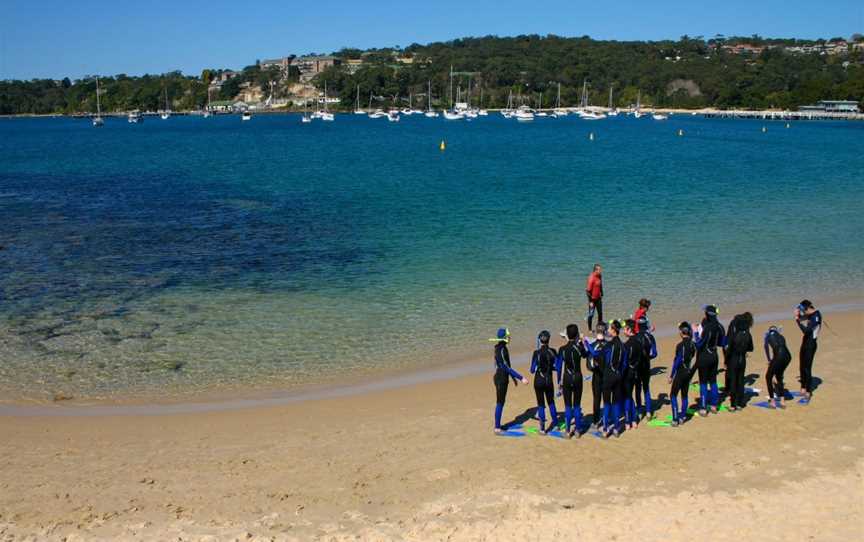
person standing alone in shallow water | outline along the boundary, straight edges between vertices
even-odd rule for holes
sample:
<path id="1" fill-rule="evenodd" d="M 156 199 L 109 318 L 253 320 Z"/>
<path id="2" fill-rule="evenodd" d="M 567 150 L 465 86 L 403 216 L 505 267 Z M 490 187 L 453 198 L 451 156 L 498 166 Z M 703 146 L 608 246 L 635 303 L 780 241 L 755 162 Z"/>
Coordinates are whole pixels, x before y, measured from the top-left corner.
<path id="1" fill-rule="evenodd" d="M 588 300 L 588 310 L 586 318 L 589 331 L 594 330 L 592 325 L 595 312 L 597 317 L 597 322 L 603 322 L 603 314 L 602 299 L 603 295 L 602 276 L 602 268 L 600 264 L 595 264 L 592 272 L 589 276 L 586 283 L 586 293 Z"/>

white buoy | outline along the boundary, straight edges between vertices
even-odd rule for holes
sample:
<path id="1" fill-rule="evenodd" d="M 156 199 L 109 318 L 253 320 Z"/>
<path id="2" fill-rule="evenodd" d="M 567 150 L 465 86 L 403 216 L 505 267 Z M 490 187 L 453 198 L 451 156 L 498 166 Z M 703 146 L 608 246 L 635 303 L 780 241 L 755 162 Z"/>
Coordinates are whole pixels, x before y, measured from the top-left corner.
<path id="1" fill-rule="evenodd" d="M 765 133 L 767 132 L 767 127 L 763 126 L 762 128 L 762 132 Z"/>
<path id="2" fill-rule="evenodd" d="M 677 134 L 679 137 L 684 135 L 684 133 L 683 129 L 679 129 Z"/>
<path id="3" fill-rule="evenodd" d="M 594 133 L 592 131 L 589 135 L 589 140 L 592 141 L 595 139 Z"/>

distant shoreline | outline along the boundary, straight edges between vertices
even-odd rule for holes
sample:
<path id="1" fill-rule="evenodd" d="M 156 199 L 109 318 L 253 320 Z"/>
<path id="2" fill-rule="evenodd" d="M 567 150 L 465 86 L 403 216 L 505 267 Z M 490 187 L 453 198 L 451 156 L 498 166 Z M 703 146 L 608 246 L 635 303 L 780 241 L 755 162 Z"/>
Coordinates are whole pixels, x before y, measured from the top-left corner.
<path id="1" fill-rule="evenodd" d="M 704 108 L 694 109 L 672 108 L 642 108 L 642 114 L 647 115 L 654 113 L 661 113 L 669 115 L 679 115 L 700 116 L 714 118 L 742 118 L 772 120 L 841 120 L 864 121 L 864 113 L 827 113 L 777 110 L 777 109 L 756 110 Z M 93 117 L 94 113 L 77 113 L 75 114 L 18 114 L 0 115 L 1 119 L 32 118 L 73 118 L 88 119 Z M 264 110 L 252 110 L 253 115 L 302 114 L 304 110 L 285 108 Z M 197 111 L 174 111 L 171 115 L 184 116 L 199 116 L 202 112 Z M 111 113 L 101 113 L 103 117 L 126 117 L 129 112 L 113 112 Z M 587 110 L 599 112 L 607 112 L 611 110 L 607 107 L 589 106 Z M 212 115 L 239 115 L 241 112 L 213 112 Z M 347 110 L 343 111 L 335 110 L 334 114 L 354 115 L 352 111 Z M 141 114 L 145 116 L 159 116 L 159 112 L 149 111 Z M 573 113 L 581 109 L 576 107 L 564 107 L 568 112 Z M 487 108 L 489 112 L 501 112 L 502 108 Z M 552 112 L 555 108 L 546 108 L 538 111 Z M 633 112 L 628 108 L 621 108 L 619 112 Z M 363 112 L 370 112 L 364 108 Z"/>

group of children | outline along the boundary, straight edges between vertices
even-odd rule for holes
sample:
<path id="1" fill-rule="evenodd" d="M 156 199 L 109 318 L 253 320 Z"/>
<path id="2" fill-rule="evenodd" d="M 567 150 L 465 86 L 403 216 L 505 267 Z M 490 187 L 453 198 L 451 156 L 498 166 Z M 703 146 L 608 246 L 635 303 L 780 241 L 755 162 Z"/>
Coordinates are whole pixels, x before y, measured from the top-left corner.
<path id="1" fill-rule="evenodd" d="M 658 356 L 657 347 L 647 315 L 651 302 L 643 298 L 632 318 L 623 321 L 599 322 L 593 330 L 593 340 L 580 335 L 577 324 L 569 324 L 561 335 L 564 343 L 557 351 L 550 346 L 551 334 L 544 330 L 537 336 L 537 347 L 531 358 L 530 371 L 533 375 L 540 432 L 545 434 L 559 426 L 558 414 L 555 403 L 556 389 L 564 401 L 564 431 L 568 438 L 580 437 L 582 433 L 582 416 L 581 401 L 584 382 L 590 379 L 593 397 L 593 426 L 606 437 L 619 436 L 624 429 L 636 429 L 642 420 L 654 418 L 650 383 L 652 361 Z M 687 421 L 688 393 L 693 376 L 698 374 L 700 395 L 697 413 L 703 417 L 717 412 L 722 400 L 717 382 L 721 349 L 724 354 L 726 393 L 729 399 L 728 411 L 735 412 L 746 404 L 745 381 L 747 353 L 754 351 L 752 335 L 753 316 L 748 312 L 736 315 L 725 329 L 718 319 L 716 305 L 704 306 L 704 318 L 696 327 L 685 321 L 678 325 L 679 338 L 668 379 L 672 414 L 671 425 L 676 427 Z M 821 314 L 809 300 L 804 300 L 795 308 L 795 320 L 803 334 L 800 356 L 801 394 L 805 403 L 810 400 L 813 389 L 811 370 L 822 322 Z M 769 408 L 782 408 L 786 395 L 783 380 L 784 373 L 792 358 L 780 327 L 770 326 L 764 337 L 764 349 L 768 364 L 766 375 Z M 495 414 L 495 433 L 503 432 L 501 420 L 509 382 L 528 384 L 528 380 L 512 368 L 508 348 L 510 334 L 508 329 L 501 328 L 494 339 L 496 403 Z M 582 361 L 588 374 L 583 376 Z M 550 417 L 547 425 L 547 407 Z"/>

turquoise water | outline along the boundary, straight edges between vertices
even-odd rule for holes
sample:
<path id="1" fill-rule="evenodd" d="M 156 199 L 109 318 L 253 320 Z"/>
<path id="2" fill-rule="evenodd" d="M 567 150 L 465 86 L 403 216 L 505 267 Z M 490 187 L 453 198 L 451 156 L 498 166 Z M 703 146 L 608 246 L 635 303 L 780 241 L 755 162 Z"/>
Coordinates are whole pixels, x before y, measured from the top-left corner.
<path id="1" fill-rule="evenodd" d="M 584 316 L 584 280 L 594 261 L 604 263 L 608 314 L 626 315 L 642 295 L 654 299 L 657 318 L 709 302 L 761 305 L 806 296 L 840 297 L 863 292 L 864 123 L 792 123 L 674 117 L 665 122 L 620 117 L 594 123 L 566 117 L 519 124 L 494 115 L 468 123 L 410 117 L 397 123 L 340 115 L 335 123 L 300 124 L 298 116 L 258 116 L 243 124 L 238 117 L 148 119 L 141 126 L 110 118 L 101 130 L 74 119 L 0 119 L 0 318 L 0 400 L 42 400 L 57 393 L 87 399 L 147 396 L 183 397 L 216 390 L 289 388 L 308 383 L 339 382 L 384 370 L 426 367 L 476 354 L 499 325 L 510 325 L 526 349 L 539 327 L 555 329 Z"/>

